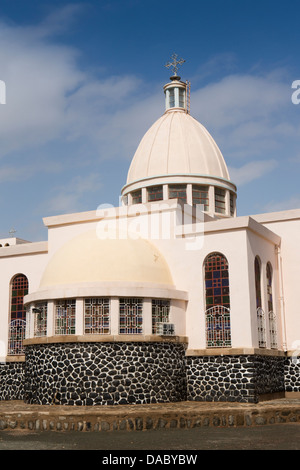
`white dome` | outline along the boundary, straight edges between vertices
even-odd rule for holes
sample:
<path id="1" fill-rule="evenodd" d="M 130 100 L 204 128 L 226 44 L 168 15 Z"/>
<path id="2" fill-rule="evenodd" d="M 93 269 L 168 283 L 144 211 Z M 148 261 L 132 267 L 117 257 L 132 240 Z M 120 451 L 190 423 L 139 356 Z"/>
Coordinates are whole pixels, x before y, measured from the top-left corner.
<path id="1" fill-rule="evenodd" d="M 181 110 L 170 110 L 157 120 L 146 133 L 142 139 L 133 158 L 128 174 L 126 186 L 138 181 L 154 177 L 179 175 L 204 176 L 224 179 L 230 181 L 229 173 L 221 151 L 205 127 L 187 113 Z"/>

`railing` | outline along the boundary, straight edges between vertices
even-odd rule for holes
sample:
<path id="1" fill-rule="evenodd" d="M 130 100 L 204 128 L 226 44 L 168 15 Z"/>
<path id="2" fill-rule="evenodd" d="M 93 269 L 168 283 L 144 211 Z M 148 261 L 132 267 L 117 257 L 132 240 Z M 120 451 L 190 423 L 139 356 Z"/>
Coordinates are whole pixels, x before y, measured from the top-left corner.
<path id="1" fill-rule="evenodd" d="M 18 319 L 10 322 L 9 327 L 8 350 L 8 355 L 20 355 L 24 354 L 23 341 L 25 337 L 26 326 L 26 322 L 27 321 Z"/>
<path id="2" fill-rule="evenodd" d="M 231 337 L 230 314 L 230 309 L 221 305 L 216 305 L 206 310 L 206 339 L 207 347 L 231 347 Z"/>

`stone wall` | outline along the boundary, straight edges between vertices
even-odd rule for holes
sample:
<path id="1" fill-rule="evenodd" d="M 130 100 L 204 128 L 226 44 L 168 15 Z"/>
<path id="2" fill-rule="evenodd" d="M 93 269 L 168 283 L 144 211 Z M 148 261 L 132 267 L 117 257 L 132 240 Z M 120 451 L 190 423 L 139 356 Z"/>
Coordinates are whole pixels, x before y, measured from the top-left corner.
<path id="1" fill-rule="evenodd" d="M 298 356 L 294 357 L 290 357 L 286 358 L 285 363 L 284 371 L 285 381 L 285 391 L 290 392 L 300 392 L 300 360 Z"/>
<path id="2" fill-rule="evenodd" d="M 160 403 L 182 401 L 217 401 L 257 403 L 262 395 L 272 395 L 285 392 L 300 392 L 300 360 L 291 357 L 255 355 L 197 356 L 185 356 L 185 345 L 165 342 L 159 343 L 131 342 L 129 343 L 64 343 L 26 346 L 26 362 L 10 362 L 0 364 L 0 400 L 23 400 L 27 403 L 39 404 L 96 405 Z"/>
<path id="3" fill-rule="evenodd" d="M 182 401 L 186 399 L 185 360 L 185 346 L 181 344 L 163 342 L 159 343 L 106 343 L 68 343 L 26 346 L 25 399 L 26 403 L 39 404 L 92 405 L 135 404 Z"/>
<path id="4" fill-rule="evenodd" d="M 199 401 L 220 401 L 257 403 L 259 399 L 259 395 L 284 392 L 284 364 L 285 358 L 273 356 L 243 355 L 241 356 L 195 356 L 187 357 L 187 399 Z"/>
<path id="5" fill-rule="evenodd" d="M 24 362 L 9 362 L 5 363 L 0 363 L 0 400 L 22 400 L 24 397 L 24 369 L 25 365 Z"/>

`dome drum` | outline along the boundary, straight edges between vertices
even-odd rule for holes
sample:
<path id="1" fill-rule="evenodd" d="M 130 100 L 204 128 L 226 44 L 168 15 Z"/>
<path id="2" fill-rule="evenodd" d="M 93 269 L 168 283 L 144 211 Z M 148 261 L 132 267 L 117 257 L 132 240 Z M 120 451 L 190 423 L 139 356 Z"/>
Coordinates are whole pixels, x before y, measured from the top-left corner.
<path id="1" fill-rule="evenodd" d="M 236 186 L 230 182 L 220 178 L 216 178 L 198 175 L 168 175 L 168 177 L 162 176 L 146 179 L 130 184 L 124 189 L 122 201 L 124 205 L 129 205 L 142 203 L 143 204 L 159 201 L 164 201 L 177 198 L 181 202 L 193 206 L 199 204 L 203 206 L 202 210 L 211 216 L 216 217 L 226 217 L 235 216 L 236 212 Z"/>

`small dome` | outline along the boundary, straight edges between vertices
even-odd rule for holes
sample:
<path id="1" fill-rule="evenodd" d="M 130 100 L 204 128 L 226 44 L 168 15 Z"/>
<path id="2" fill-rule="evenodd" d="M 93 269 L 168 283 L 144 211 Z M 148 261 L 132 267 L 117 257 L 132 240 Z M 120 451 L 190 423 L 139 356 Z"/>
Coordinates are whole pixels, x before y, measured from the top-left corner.
<path id="1" fill-rule="evenodd" d="M 205 127 L 187 113 L 181 110 L 169 110 L 151 126 L 142 139 L 133 158 L 128 174 L 126 186 L 143 179 L 160 176 L 187 175 L 204 176 L 220 178 L 228 181 L 230 178 L 228 170 L 222 154 L 214 140 Z"/>
<path id="2" fill-rule="evenodd" d="M 52 286 L 83 283 L 99 283 L 107 281 L 119 281 L 160 284 L 173 286 L 172 278 L 167 263 L 159 251 L 148 241 L 144 239 L 129 239 L 102 239 L 98 238 L 96 230 L 92 230 L 75 237 L 58 250 L 50 260 L 41 279 L 40 290 Z"/>

